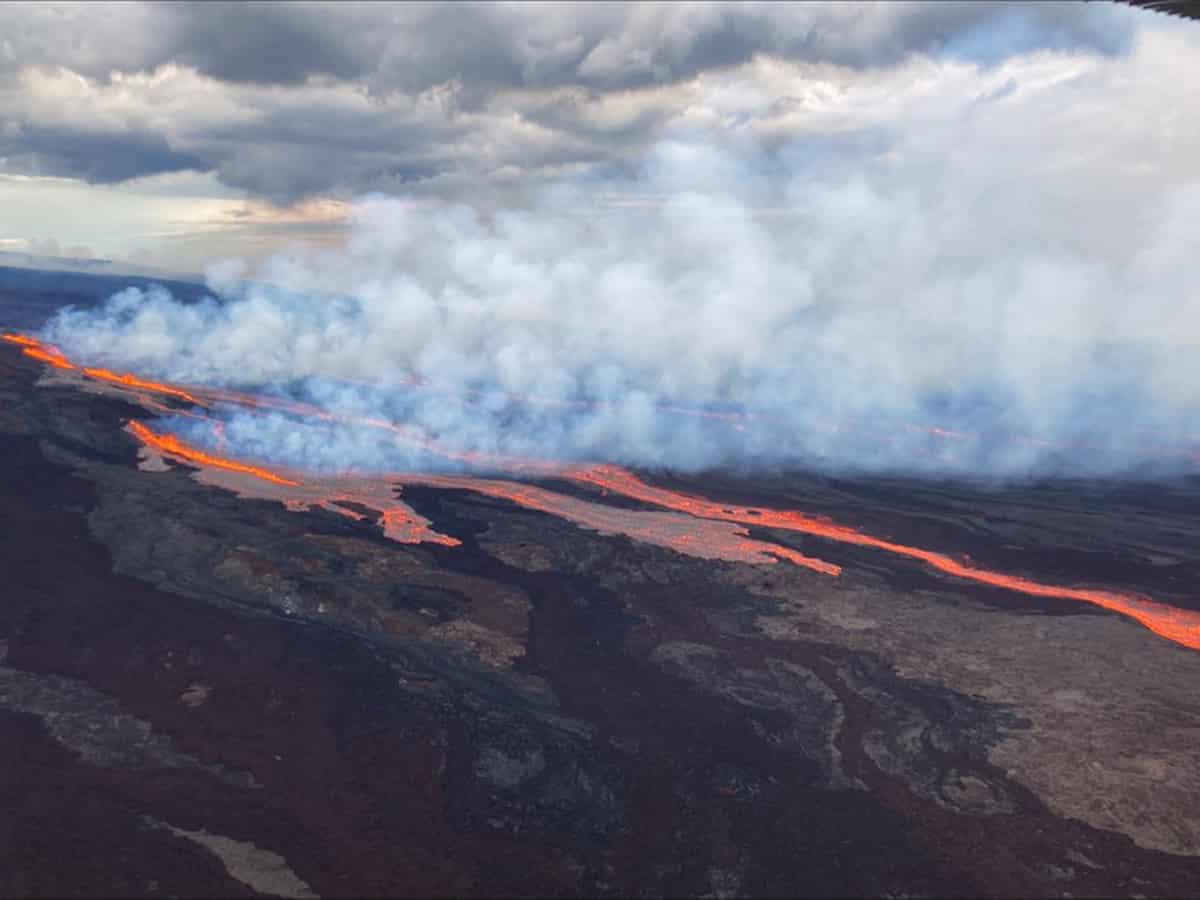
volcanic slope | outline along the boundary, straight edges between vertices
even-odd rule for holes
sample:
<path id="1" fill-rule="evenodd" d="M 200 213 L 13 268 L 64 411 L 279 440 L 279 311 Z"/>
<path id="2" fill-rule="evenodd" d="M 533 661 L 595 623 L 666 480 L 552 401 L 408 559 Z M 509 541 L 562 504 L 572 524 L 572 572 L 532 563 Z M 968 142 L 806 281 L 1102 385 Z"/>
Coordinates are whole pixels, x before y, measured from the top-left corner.
<path id="1" fill-rule="evenodd" d="M 209 479 L 216 470 L 160 453 L 156 465 L 127 425 L 159 412 L 119 379 L 85 391 L 12 345 L 0 350 L 0 432 L 6 464 L 0 482 L 9 582 L 0 611 L 0 725 L 4 730 L 4 893 L 66 893 L 85 885 L 120 894 L 269 892 L 326 895 L 554 893 L 957 894 L 1193 894 L 1199 890 L 1200 654 L 1094 605 L 1027 595 L 955 577 L 903 556 L 756 523 L 745 536 L 841 567 L 838 576 L 800 565 L 705 558 L 451 483 L 404 484 L 402 502 L 448 542 L 394 541 L 372 496 L 343 511 L 243 496 Z M 1029 579 L 1131 593 L 1183 609 L 1195 572 L 1197 486 L 1187 482 L 1138 493 L 1085 484 L 993 493 L 938 487 L 885 482 L 854 484 L 798 476 L 763 484 L 716 477 L 659 485 L 749 506 L 810 509 L 888 540 L 945 551 Z M 230 847 L 242 848 L 250 870 L 231 864 Z"/>
<path id="2" fill-rule="evenodd" d="M 743 562 L 775 562 L 778 558 L 835 577 L 841 566 L 805 555 L 792 547 L 749 539 L 745 526 L 753 525 L 873 549 L 915 560 L 953 577 L 1040 598 L 1069 599 L 1127 615 L 1161 636 L 1193 649 L 1200 649 L 1200 614 L 1129 593 L 1051 583 L 979 566 L 968 559 L 872 535 L 854 527 L 795 510 L 730 505 L 648 484 L 632 473 L 614 465 L 564 466 L 551 462 L 495 460 L 491 464 L 515 472 L 536 471 L 598 488 L 603 495 L 613 494 L 686 515 L 642 513 L 575 500 L 538 487 L 467 476 L 404 475 L 397 478 L 338 477 L 330 480 L 310 473 L 286 473 L 205 450 L 134 421 L 128 428 L 149 451 L 199 465 L 202 472 L 222 473 L 220 482 L 241 495 L 283 499 L 289 509 L 307 509 L 315 505 L 361 519 L 360 506 L 377 507 L 389 537 L 404 542 L 434 541 L 456 546 L 456 539 L 436 533 L 402 504 L 388 499 L 391 482 L 461 488 L 514 501 L 527 508 L 550 513 L 606 533 L 624 534 L 687 554 Z M 481 460 L 480 454 L 461 454 L 412 435 L 406 427 L 375 418 L 348 417 L 303 404 L 224 391 L 186 390 L 133 375 L 78 365 L 55 348 L 27 335 L 7 333 L 0 338 L 54 369 L 87 379 L 78 386 L 90 387 L 92 381 L 130 390 L 148 407 L 161 408 L 160 397 L 206 407 L 210 394 L 249 408 L 283 405 L 311 420 L 366 423 L 425 445 L 426 450 L 456 459 Z M 207 422 L 225 445 L 224 421 L 192 412 L 184 414 Z M 142 467 L 158 469 L 164 464 L 154 455 Z M 273 491 L 254 490 L 260 481 L 270 484 Z M 712 523 L 735 523 L 739 527 L 719 526 Z"/>

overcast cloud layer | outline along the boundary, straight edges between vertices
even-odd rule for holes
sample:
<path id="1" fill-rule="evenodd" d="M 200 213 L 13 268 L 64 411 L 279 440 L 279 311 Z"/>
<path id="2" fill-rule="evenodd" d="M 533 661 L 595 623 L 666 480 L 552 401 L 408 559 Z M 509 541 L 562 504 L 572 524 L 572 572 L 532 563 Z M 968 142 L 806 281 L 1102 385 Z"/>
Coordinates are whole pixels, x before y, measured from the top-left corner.
<path id="1" fill-rule="evenodd" d="M 48 333 L 75 353 L 181 381 L 279 385 L 331 406 L 411 422 L 463 449 L 668 466 L 815 464 L 831 468 L 1003 475 L 1180 467 L 1200 433 L 1200 355 L 1196 355 L 1196 221 L 1200 213 L 1200 132 L 1187 110 L 1198 108 L 1195 29 L 1143 27 L 1115 57 L 1108 46 L 1014 53 L 1000 62 L 903 53 L 869 70 L 814 69 L 765 58 L 674 87 L 722 121 L 742 115 L 755 126 L 742 132 L 701 118 L 657 141 L 623 167 L 584 173 L 526 191 L 523 203 L 509 207 L 374 195 L 355 206 L 350 243 L 343 252 L 283 254 L 254 275 L 272 288 L 244 283 L 236 266 L 214 268 L 211 286 L 223 301 L 188 307 L 165 295 L 122 294 L 104 311 L 63 315 Z M 321 467 L 425 465 L 388 448 L 377 433 L 344 427 L 327 434 L 285 420 L 246 417 L 228 435 L 244 452 Z M 744 430 L 667 407 L 751 412 Z M 968 433 L 967 439 L 933 435 L 914 425 Z M 405 389 L 411 375 L 430 381 L 438 390 Z"/>
<path id="2" fill-rule="evenodd" d="M 123 292 L 103 310 L 62 314 L 46 334 L 80 357 L 182 381 L 274 387 L 338 409 L 412 423 L 460 449 L 669 467 L 815 465 L 828 469 L 1000 475 L 1194 469 L 1200 430 L 1200 311 L 1195 300 L 1200 143 L 1200 35 L 1191 23 L 1110 5 L 939 4 L 532 7 L 270 7 L 227 10 L 235 43 L 214 41 L 203 6 L 128 7 L 120 33 L 70 31 L 74 8 L 60 22 L 71 70 L 12 66 L 6 86 L 53 137 L 35 151 L 24 126 L 9 130 L 30 168 L 79 165 L 114 179 L 136 164 L 100 152 L 109 134 L 166 148 L 155 167 L 179 153 L 264 196 L 285 200 L 357 189 L 344 250 L 295 249 L 254 270 L 230 261 L 211 268 L 212 301 L 188 306 L 163 293 Z M 236 451 L 320 468 L 444 466 L 397 448 L 377 430 L 305 427 L 284 417 L 242 416 L 227 431 Z M 18 51 L 26 61 L 52 53 L 42 12 Z M 265 42 L 286 36 L 295 60 L 266 59 Z M 748 413 L 740 427 L 677 409 Z"/>
<path id="3" fill-rule="evenodd" d="M 522 184 L 627 161 L 677 127 L 700 123 L 751 136 L 806 100 L 805 82 L 838 80 L 855 72 L 881 72 L 919 56 L 991 66 L 1018 55 L 1045 49 L 1117 57 L 1130 49 L 1141 13 L 1112 4 L 880 3 L 443 4 L 268 3 L 0 4 L 0 171 L 107 183 L 180 170 L 212 171 L 226 184 L 284 204 L 315 194 L 462 188 L 497 182 Z M 776 111 L 737 109 L 737 99 L 716 108 L 705 97 L 713 74 L 768 59 L 811 68 L 780 75 L 768 88 L 780 105 Z"/>

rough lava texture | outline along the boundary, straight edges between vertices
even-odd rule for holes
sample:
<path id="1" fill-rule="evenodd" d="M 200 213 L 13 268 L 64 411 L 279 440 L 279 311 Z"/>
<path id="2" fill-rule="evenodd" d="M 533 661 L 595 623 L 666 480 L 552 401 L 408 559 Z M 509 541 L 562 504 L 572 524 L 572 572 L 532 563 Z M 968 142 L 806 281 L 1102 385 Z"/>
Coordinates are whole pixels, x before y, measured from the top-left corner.
<path id="1" fill-rule="evenodd" d="M 1199 888 L 1200 657 L 1115 614 L 965 583 L 877 551 L 753 527 L 749 537 L 816 555 L 843 567 L 837 578 L 784 562 L 766 565 L 707 559 L 592 529 L 485 494 L 441 486 L 405 486 L 404 501 L 456 544 L 396 544 L 376 518 L 240 497 L 168 457 L 146 472 L 125 421 L 150 415 L 130 391 L 89 392 L 43 380 L 41 364 L 0 347 L 0 521 L 5 523 L 6 588 L 0 614 L 0 894 L 100 892 L 137 896 L 626 895 L 1194 895 Z M 1200 490 L 1193 481 L 1123 493 L 1091 483 L 990 492 L 948 485 L 829 481 L 797 474 L 753 481 L 715 473 L 679 483 L 725 501 L 797 506 L 1049 580 L 1128 587 L 1183 605 L 1197 565 L 1187 550 Z"/>

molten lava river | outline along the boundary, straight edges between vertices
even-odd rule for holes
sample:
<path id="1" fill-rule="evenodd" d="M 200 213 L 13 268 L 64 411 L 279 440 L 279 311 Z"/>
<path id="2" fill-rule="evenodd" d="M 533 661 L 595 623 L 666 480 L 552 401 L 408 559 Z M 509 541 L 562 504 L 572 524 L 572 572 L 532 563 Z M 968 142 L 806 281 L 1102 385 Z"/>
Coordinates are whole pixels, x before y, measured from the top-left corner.
<path id="1" fill-rule="evenodd" d="M 1200 614 L 1124 592 L 1049 584 L 976 566 L 948 554 L 886 539 L 797 510 L 734 506 L 652 485 L 630 471 L 613 465 L 570 465 L 457 452 L 425 437 L 417 429 L 377 418 L 344 416 L 309 404 L 218 389 L 167 384 L 124 373 L 78 365 L 58 349 L 27 335 L 5 334 L 0 337 L 82 388 L 131 395 L 149 410 L 206 420 L 221 444 L 224 425 L 213 410 L 221 406 L 282 412 L 325 422 L 350 422 L 389 431 L 397 441 L 452 459 L 514 476 L 555 477 L 597 491 L 595 500 L 584 500 L 539 486 L 505 478 L 411 473 L 323 475 L 267 466 L 206 450 L 134 420 L 126 428 L 142 446 L 142 469 L 165 470 L 169 459 L 196 468 L 195 478 L 249 498 L 277 500 L 293 511 L 320 508 L 355 519 L 372 518 L 367 511 L 374 511 L 386 537 L 398 542 L 458 546 L 459 539 L 442 533 L 398 498 L 406 485 L 462 490 L 508 501 L 604 534 L 620 535 L 695 557 L 758 564 L 790 563 L 833 578 L 842 573 L 839 566 L 766 539 L 749 536 L 748 526 L 803 534 L 834 543 L 864 547 L 911 560 L 958 579 L 1038 597 L 1076 600 L 1128 616 L 1169 641 L 1200 651 Z M 607 505 L 602 499 L 612 494 L 656 508 L 635 510 Z M 958 439 L 959 434 L 928 428 L 935 435 Z"/>

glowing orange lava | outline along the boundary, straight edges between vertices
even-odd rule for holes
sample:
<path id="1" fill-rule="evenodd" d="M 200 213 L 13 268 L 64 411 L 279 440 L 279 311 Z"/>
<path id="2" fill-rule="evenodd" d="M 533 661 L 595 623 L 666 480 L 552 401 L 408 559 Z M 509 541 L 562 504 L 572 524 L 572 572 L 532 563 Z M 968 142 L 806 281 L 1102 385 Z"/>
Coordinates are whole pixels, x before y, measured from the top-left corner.
<path id="1" fill-rule="evenodd" d="M 260 467 L 245 464 L 198 450 L 172 436 L 156 433 L 139 422 L 130 420 L 128 428 L 145 446 L 159 453 L 187 461 L 201 467 L 197 477 L 202 481 L 231 491 L 244 498 L 272 500 L 283 503 L 288 510 L 299 511 L 321 508 L 358 521 L 368 517 L 346 505 L 352 504 L 379 512 L 384 536 L 401 544 L 434 543 L 455 547 L 461 543 L 458 539 L 436 532 L 429 521 L 395 499 L 393 486 L 386 477 L 307 476 L 303 482 Z M 223 423 L 214 420 L 212 424 L 221 430 Z"/>
<path id="2" fill-rule="evenodd" d="M 30 347 L 40 347 L 41 343 L 36 339 L 28 336 L 15 333 L 5 333 L 0 335 L 0 339 L 13 344 Z"/>
<path id="3" fill-rule="evenodd" d="M 33 338 L 24 335 L 9 333 L 4 333 L 0 338 L 9 343 L 21 346 L 24 355 L 63 370 L 75 370 L 79 368 L 74 364 L 60 351 L 55 347 L 43 343 Z"/>
<path id="4" fill-rule="evenodd" d="M 101 368 L 83 368 L 83 373 L 89 377 L 139 390 L 177 398 L 198 405 L 204 405 L 200 399 L 188 392 L 160 382 L 143 379 L 128 373 L 122 374 Z"/>
<path id="5" fill-rule="evenodd" d="M 192 388 L 194 393 L 210 404 L 223 403 L 254 409 L 267 409 L 325 422 L 367 426 L 391 432 L 398 442 L 460 463 L 515 474 L 551 476 L 567 468 L 564 463 L 471 451 L 455 450 L 427 436 L 421 429 L 376 417 L 335 413 L 312 404 L 281 398 L 222 389 Z"/>
<path id="6" fill-rule="evenodd" d="M 46 350 L 36 347 L 26 347 L 22 352 L 27 356 L 46 363 L 54 367 L 64 370 L 75 370 L 78 368 L 65 357 L 54 351 Z"/>
<path id="7" fill-rule="evenodd" d="M 194 463 L 249 475 L 283 486 L 300 487 L 300 482 L 284 478 L 267 469 L 210 454 L 190 446 L 172 435 L 156 433 L 134 419 L 129 423 L 129 427 L 136 437 L 144 443 L 160 451 Z"/>
<path id="8" fill-rule="evenodd" d="M 732 523 L 709 521 L 675 513 L 623 509 L 560 494 L 538 486 L 506 481 L 465 476 L 399 475 L 393 477 L 398 483 L 448 489 L 468 490 L 475 493 L 508 500 L 524 508 L 548 513 L 600 533 L 625 535 L 641 542 L 669 548 L 683 554 L 709 559 L 764 564 L 774 563 L 778 557 L 822 574 L 837 576 L 842 571 L 839 566 L 773 543 L 750 538 L 745 530 Z"/>
<path id="9" fill-rule="evenodd" d="M 1008 575 L 970 565 L 945 554 L 875 537 L 826 519 L 810 516 L 797 511 L 723 505 L 706 499 L 649 485 L 628 471 L 614 466 L 596 466 L 567 473 L 567 477 L 658 506 L 682 511 L 701 518 L 716 519 L 804 533 L 843 543 L 874 548 L 921 561 L 946 574 L 979 583 L 1040 597 L 1078 600 L 1129 616 L 1161 636 L 1194 649 L 1200 649 L 1200 613 L 1180 609 L 1139 596 L 1110 591 L 1049 585 L 1020 576 Z"/>
<path id="10" fill-rule="evenodd" d="M 439 446 L 415 429 L 376 418 L 344 416 L 307 404 L 213 389 L 184 389 L 102 369 L 83 369 L 83 374 L 108 383 L 205 405 L 205 400 L 279 410 L 327 421 L 354 422 L 387 429 L 403 440 L 456 460 L 495 467 L 513 473 L 559 476 L 691 517 L 621 509 L 564 496 L 540 487 L 466 476 L 398 476 L 403 483 L 470 490 L 552 514 L 605 533 L 616 533 L 703 557 L 758 562 L 785 559 L 818 572 L 837 576 L 840 567 L 770 542 L 750 538 L 745 528 L 713 527 L 696 523 L 728 523 L 798 532 L 846 544 L 868 547 L 916 560 L 958 578 L 1034 596 L 1081 601 L 1131 617 L 1155 633 L 1189 648 L 1200 649 L 1200 613 L 1179 609 L 1142 597 L 1113 591 L 1052 585 L 975 566 L 949 555 L 869 535 L 847 526 L 797 511 L 729 505 L 648 484 L 619 466 L 564 467 L 560 464 L 457 451 Z M 432 531 L 428 522 L 392 499 L 386 501 L 387 479 L 376 478 L 370 491 L 347 489 L 347 479 L 330 479 L 318 489 L 263 468 L 211 454 L 134 421 L 128 427 L 147 446 L 210 469 L 252 476 L 274 486 L 296 489 L 296 496 L 281 498 L 293 509 L 318 505 L 358 519 L 362 517 L 339 503 L 346 500 L 380 510 L 386 534 L 407 543 L 430 540 L 453 546 L 458 540 Z M 57 349 L 28 336 L 6 333 L 0 339 L 22 347 L 24 354 L 61 369 L 80 370 Z M 963 439 L 967 435 L 938 428 L 921 429 L 942 438 Z"/>
<path id="11" fill-rule="evenodd" d="M 170 385 L 141 378 L 130 373 L 119 373 L 103 368 L 81 368 L 71 361 L 58 348 L 26 335 L 7 333 L 0 336 L 4 341 L 21 346 L 25 355 L 64 370 L 80 371 L 88 377 L 137 390 L 177 398 L 196 405 L 204 405 L 203 401 L 193 394 Z"/>

